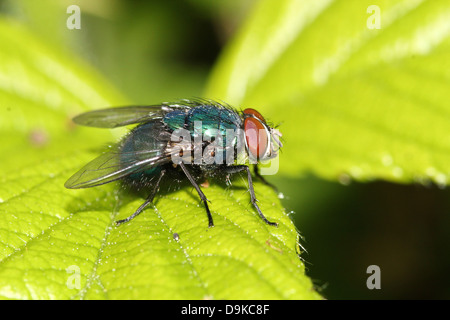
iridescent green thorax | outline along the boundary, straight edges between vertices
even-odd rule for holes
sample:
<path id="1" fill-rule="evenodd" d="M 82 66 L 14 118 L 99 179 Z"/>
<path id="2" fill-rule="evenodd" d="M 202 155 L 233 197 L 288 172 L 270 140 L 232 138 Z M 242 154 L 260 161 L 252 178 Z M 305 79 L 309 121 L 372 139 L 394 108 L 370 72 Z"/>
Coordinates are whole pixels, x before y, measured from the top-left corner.
<path id="1" fill-rule="evenodd" d="M 219 133 L 223 140 L 223 147 L 227 147 L 227 130 L 231 130 L 236 134 L 237 129 L 241 129 L 243 121 L 237 112 L 233 110 L 220 105 L 201 105 L 191 107 L 185 110 L 175 110 L 166 114 L 163 119 L 163 122 L 168 126 L 170 130 L 184 129 L 188 130 L 191 134 L 192 139 L 198 138 L 201 132 L 203 142 L 204 141 L 213 141 Z M 232 141 L 230 141 L 231 146 Z"/>

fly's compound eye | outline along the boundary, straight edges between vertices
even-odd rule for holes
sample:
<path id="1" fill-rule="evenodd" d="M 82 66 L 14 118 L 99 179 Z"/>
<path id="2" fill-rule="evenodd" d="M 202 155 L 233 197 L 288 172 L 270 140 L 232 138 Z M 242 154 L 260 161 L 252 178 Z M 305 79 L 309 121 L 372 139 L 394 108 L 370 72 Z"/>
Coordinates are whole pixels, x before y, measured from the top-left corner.
<path id="1" fill-rule="evenodd" d="M 263 122 L 265 122 L 265 120 L 263 116 L 257 111 L 256 110 L 251 108 L 248 108 L 243 111 L 243 112 L 245 116 L 253 116 L 262 121 Z"/>
<path id="2" fill-rule="evenodd" d="M 268 150 L 268 146 L 269 138 L 266 127 L 263 124 L 259 119 L 251 117 L 247 117 L 244 121 L 244 128 L 246 139 L 248 149 L 251 155 L 256 159 L 260 159 L 264 158 Z"/>

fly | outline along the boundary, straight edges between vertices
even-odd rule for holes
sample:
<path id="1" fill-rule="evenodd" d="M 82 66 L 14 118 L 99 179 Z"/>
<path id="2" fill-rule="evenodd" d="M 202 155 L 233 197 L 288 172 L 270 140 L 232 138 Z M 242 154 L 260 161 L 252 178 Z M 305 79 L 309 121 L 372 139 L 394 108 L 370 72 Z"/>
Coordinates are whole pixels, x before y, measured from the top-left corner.
<path id="1" fill-rule="evenodd" d="M 102 128 L 114 128 L 129 125 L 138 124 L 112 150 L 101 155 L 88 163 L 65 182 L 65 188 L 73 189 L 94 187 L 114 181 L 121 180 L 128 185 L 149 187 L 150 191 L 146 200 L 132 215 L 125 219 L 116 221 L 117 225 L 128 222 L 137 216 L 152 202 L 158 191 L 162 181 L 179 173 L 190 182 L 197 192 L 205 207 L 210 227 L 215 226 L 208 205 L 208 200 L 197 182 L 201 179 L 221 173 L 229 175 L 240 172 L 246 172 L 248 181 L 251 202 L 265 223 L 274 226 L 279 224 L 267 220 L 258 206 L 254 191 L 251 172 L 248 164 L 255 164 L 255 175 L 269 185 L 258 171 L 258 163 L 277 157 L 279 148 L 283 146 L 280 141 L 281 133 L 276 129 L 270 126 L 259 112 L 250 108 L 239 111 L 229 105 L 209 100 L 183 100 L 176 103 L 165 103 L 149 106 L 132 106 L 104 109 L 84 113 L 75 117 L 74 122 L 81 125 Z"/>

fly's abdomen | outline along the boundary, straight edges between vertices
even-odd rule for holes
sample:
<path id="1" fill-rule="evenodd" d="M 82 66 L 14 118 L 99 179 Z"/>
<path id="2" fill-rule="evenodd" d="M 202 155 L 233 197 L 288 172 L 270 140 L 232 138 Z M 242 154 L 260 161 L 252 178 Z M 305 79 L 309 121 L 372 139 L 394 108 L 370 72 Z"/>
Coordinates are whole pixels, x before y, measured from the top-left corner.
<path id="1" fill-rule="evenodd" d="M 138 126 L 129 133 L 122 142 L 120 156 L 120 161 L 122 168 L 127 168 L 132 165 L 136 166 L 136 168 L 141 167 L 137 170 L 129 169 L 131 173 L 128 177 L 132 179 L 141 179 L 143 175 L 150 177 L 154 176 L 160 172 L 160 165 L 164 155 L 168 140 L 167 139 L 171 137 L 166 131 L 164 124 L 160 120 L 156 120 Z M 144 166 L 135 165 L 144 162 L 148 163 Z"/>

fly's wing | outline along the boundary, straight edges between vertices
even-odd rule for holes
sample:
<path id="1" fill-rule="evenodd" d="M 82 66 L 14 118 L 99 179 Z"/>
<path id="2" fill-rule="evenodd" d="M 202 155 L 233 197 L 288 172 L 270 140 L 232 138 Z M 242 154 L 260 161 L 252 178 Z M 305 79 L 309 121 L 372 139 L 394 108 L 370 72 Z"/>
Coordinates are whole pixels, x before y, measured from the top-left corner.
<path id="1" fill-rule="evenodd" d="M 100 156 L 87 164 L 70 178 L 64 185 L 68 188 L 86 188 L 101 185 L 122 178 L 131 174 L 141 172 L 165 163 L 171 161 L 171 154 L 167 146 L 171 139 L 171 131 L 167 130 L 164 123 L 158 120 L 153 120 L 142 124 L 133 129 L 114 149 Z"/>
<path id="2" fill-rule="evenodd" d="M 143 122 L 162 117 L 166 113 L 178 106 L 160 105 L 154 105 L 152 106 L 131 106 L 111 108 L 91 111 L 76 116 L 73 120 L 75 123 L 86 126 L 104 128 L 114 128 Z"/>
<path id="3" fill-rule="evenodd" d="M 101 155 L 88 163 L 65 182 L 65 187 L 71 189 L 85 188 L 97 186 L 117 180 L 126 176 L 143 170 L 148 169 L 167 162 L 170 160 L 170 156 L 161 153 L 159 149 L 157 150 L 141 151 L 137 153 L 135 152 L 128 152 L 110 151 Z"/>

